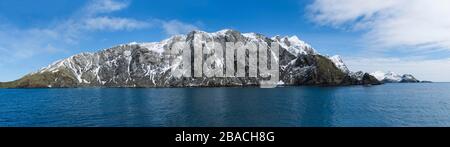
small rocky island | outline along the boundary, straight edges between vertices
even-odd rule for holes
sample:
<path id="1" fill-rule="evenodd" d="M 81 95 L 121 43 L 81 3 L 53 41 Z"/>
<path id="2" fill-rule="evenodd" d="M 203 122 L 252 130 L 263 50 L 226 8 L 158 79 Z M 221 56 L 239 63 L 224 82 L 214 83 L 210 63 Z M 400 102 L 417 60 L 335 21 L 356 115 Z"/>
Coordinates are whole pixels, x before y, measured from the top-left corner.
<path id="1" fill-rule="evenodd" d="M 93 53 L 81 53 L 56 62 L 36 72 L 27 75 L 17 80 L 10 82 L 0 83 L 0 87 L 5 88 L 60 88 L 83 87 L 217 87 L 258 86 L 258 78 L 221 78 L 217 77 L 211 78 L 202 77 L 198 78 L 193 77 L 189 78 L 184 77 L 178 78 L 172 75 L 170 71 L 171 67 L 170 61 L 175 58 L 181 58 L 178 56 L 167 56 L 167 50 L 172 46 L 174 42 L 185 42 L 189 44 L 199 43 L 207 43 L 213 41 L 223 44 L 226 42 L 254 42 L 271 44 L 275 42 L 280 45 L 278 62 L 280 70 L 279 80 L 278 85 L 283 86 L 312 85 L 327 86 L 356 85 L 377 85 L 386 82 L 390 82 L 389 79 L 383 79 L 377 74 L 370 74 L 362 71 L 356 72 L 350 72 L 339 56 L 333 56 L 331 57 L 322 55 L 309 45 L 295 36 L 285 37 L 276 36 L 270 38 L 260 34 L 254 33 L 243 33 L 233 30 L 224 30 L 212 33 L 201 31 L 193 31 L 185 35 L 180 35 L 174 36 L 160 42 L 144 43 L 132 43 L 120 45 Z M 403 75 L 400 82 L 414 82 L 418 80 L 409 75 Z"/>

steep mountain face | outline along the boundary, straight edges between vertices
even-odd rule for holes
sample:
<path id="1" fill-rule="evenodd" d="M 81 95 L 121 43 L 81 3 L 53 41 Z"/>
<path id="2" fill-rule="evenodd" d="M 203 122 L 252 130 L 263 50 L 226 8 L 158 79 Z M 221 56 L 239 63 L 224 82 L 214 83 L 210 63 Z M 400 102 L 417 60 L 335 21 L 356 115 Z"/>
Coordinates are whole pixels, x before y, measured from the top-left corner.
<path id="1" fill-rule="evenodd" d="M 381 84 L 376 78 L 366 73 L 352 74 L 342 61 L 339 56 L 328 57 L 320 55 L 309 45 L 299 39 L 295 36 L 291 37 L 282 37 L 278 36 L 271 38 L 266 37 L 260 34 L 252 33 L 242 33 L 232 30 L 222 30 L 222 31 L 211 33 L 200 31 L 194 31 L 186 35 L 182 35 L 174 36 L 161 42 L 147 43 L 133 43 L 121 45 L 94 53 L 82 53 L 54 63 L 34 73 L 29 74 L 20 79 L 12 82 L 0 83 L 0 87 L 15 87 L 24 88 L 47 87 L 203 87 L 226 86 L 255 86 L 259 85 L 259 77 L 246 77 L 240 78 L 236 77 L 228 78 L 212 77 L 214 78 L 200 77 L 191 78 L 184 77 L 178 78 L 172 75 L 171 70 L 175 66 L 182 66 L 180 65 L 171 65 L 171 60 L 183 58 L 182 56 L 170 54 L 168 50 L 173 46 L 175 42 L 184 42 L 191 45 L 191 51 L 193 51 L 192 44 L 199 43 L 203 44 L 214 41 L 219 43 L 223 46 L 228 42 L 253 42 L 269 44 L 276 42 L 280 45 L 279 56 L 274 58 L 278 60 L 280 68 L 280 85 L 345 85 L 368 84 Z"/>
<path id="2" fill-rule="evenodd" d="M 381 82 L 374 77 L 368 73 L 361 71 L 357 71 L 359 72 L 350 72 L 349 74 L 352 80 L 356 80 L 352 82 L 359 84 L 360 85 L 375 85 L 382 84 L 382 82 Z"/>
<path id="3" fill-rule="evenodd" d="M 329 57 L 329 58 L 336 66 L 337 67 L 342 71 L 345 73 L 350 73 L 350 71 L 343 61 L 341 57 L 338 55 L 333 56 Z"/>
<path id="4" fill-rule="evenodd" d="M 407 74 L 401 75 L 394 72 L 389 72 L 385 73 L 381 71 L 377 71 L 373 73 L 370 74 L 379 80 L 385 83 L 416 83 L 420 82 L 420 81 L 416 79 L 413 75 L 409 74 Z"/>

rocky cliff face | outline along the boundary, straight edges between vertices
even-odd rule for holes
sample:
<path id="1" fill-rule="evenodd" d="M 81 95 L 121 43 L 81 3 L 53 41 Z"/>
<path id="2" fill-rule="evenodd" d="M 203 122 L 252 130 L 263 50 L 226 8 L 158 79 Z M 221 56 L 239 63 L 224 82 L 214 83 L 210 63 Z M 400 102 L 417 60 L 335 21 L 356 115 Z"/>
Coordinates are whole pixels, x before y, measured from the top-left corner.
<path id="1" fill-rule="evenodd" d="M 322 85 L 326 86 L 333 85 L 381 84 L 371 75 L 362 72 L 357 74 L 350 72 L 340 58 L 323 56 L 318 53 L 309 45 L 299 39 L 295 36 L 291 37 L 278 37 L 269 38 L 260 34 L 250 33 L 241 33 L 237 31 L 229 30 L 223 30 L 215 33 L 209 33 L 201 31 L 194 31 L 186 35 L 174 36 L 161 42 L 149 43 L 133 43 L 121 45 L 94 53 L 82 53 L 54 63 L 34 73 L 29 74 L 20 79 L 12 82 L 0 83 L 0 87 L 15 87 L 24 88 L 47 87 L 202 87 L 225 86 L 257 86 L 259 83 L 259 78 L 246 77 L 244 78 L 209 78 L 205 77 L 197 78 L 177 78 L 171 74 L 171 69 L 175 66 L 180 65 L 171 65 L 171 60 L 182 57 L 170 54 L 167 51 L 172 47 L 175 42 L 186 42 L 187 44 L 204 43 L 215 41 L 225 46 L 225 42 L 256 42 L 270 44 L 277 42 L 280 46 L 278 61 L 280 66 L 280 85 Z"/>

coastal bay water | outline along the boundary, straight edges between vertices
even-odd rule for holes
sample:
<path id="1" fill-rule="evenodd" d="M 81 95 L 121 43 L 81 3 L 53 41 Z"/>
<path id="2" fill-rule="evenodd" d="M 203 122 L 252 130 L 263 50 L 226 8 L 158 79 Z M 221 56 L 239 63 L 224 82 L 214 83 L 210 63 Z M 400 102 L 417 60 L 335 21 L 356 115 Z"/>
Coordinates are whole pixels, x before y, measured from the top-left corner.
<path id="1" fill-rule="evenodd" d="M 311 126 L 320 127 L 345 126 L 450 126 L 450 87 L 450 83 L 421 83 L 419 84 L 388 84 L 367 87 L 363 86 L 333 87 L 284 87 L 271 89 L 249 88 L 143 88 L 139 89 L 127 88 L 84 88 L 62 89 L 0 89 L 0 126 L 5 127 L 11 126 L 28 127 L 63 127 L 70 126 L 97 127 L 222 127 L 307 127 Z"/>

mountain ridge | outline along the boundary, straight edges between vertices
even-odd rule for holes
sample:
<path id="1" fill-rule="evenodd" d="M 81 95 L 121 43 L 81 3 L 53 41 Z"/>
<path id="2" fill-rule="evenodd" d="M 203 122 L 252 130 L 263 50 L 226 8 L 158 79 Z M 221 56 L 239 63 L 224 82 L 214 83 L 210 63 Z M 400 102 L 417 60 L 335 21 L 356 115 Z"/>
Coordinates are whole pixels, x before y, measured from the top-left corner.
<path id="1" fill-rule="evenodd" d="M 394 72 L 390 71 L 389 71 L 386 73 L 381 71 L 377 71 L 370 74 L 375 77 L 378 80 L 385 83 L 413 83 L 428 82 L 426 81 L 421 81 L 416 78 L 411 74 L 398 74 Z"/>
<path id="2" fill-rule="evenodd" d="M 324 86 L 357 85 L 369 84 L 373 85 L 382 84 L 376 78 L 366 72 L 357 76 L 350 72 L 339 56 L 334 56 L 330 57 L 321 55 L 310 45 L 301 40 L 296 36 L 289 36 L 283 37 L 277 36 L 270 38 L 261 34 L 253 33 L 241 33 L 234 30 L 226 29 L 216 32 L 210 33 L 202 31 L 193 31 L 185 35 L 176 35 L 159 42 L 141 43 L 134 42 L 120 45 L 98 51 L 94 53 L 83 53 L 77 54 L 65 59 L 57 61 L 52 64 L 37 71 L 29 74 L 15 81 L 0 83 L 0 87 L 13 88 L 55 88 L 78 87 L 218 87 L 241 86 L 255 86 L 259 85 L 258 78 L 208 78 L 204 77 L 198 78 L 177 78 L 172 75 L 169 70 L 173 68 L 169 61 L 175 58 L 180 58 L 180 56 L 169 56 L 166 51 L 172 46 L 174 42 L 184 42 L 192 44 L 199 41 L 203 43 L 216 41 L 223 45 L 227 42 L 255 42 L 269 44 L 276 42 L 280 45 L 279 57 L 277 57 L 280 67 L 280 86 L 299 85 L 320 85 Z"/>

